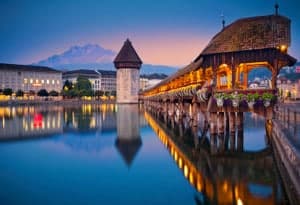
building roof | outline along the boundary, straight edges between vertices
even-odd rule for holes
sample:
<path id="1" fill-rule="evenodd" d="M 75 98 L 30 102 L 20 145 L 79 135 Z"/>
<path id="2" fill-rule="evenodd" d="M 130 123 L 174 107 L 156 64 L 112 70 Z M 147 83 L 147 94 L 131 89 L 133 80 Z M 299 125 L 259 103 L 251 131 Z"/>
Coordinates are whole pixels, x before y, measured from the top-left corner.
<path id="1" fill-rule="evenodd" d="M 261 16 L 251 17 L 239 19 L 224 28 L 212 38 L 212 39 L 202 52 L 201 54 L 203 55 L 215 53 L 231 52 L 254 49 L 275 48 L 282 45 L 290 46 L 290 20 L 284 16 L 276 15 L 268 15 L 266 16 Z"/>
<path id="2" fill-rule="evenodd" d="M 141 59 L 140 58 L 132 45 L 129 39 L 127 39 L 124 43 L 121 49 L 117 55 L 114 61 L 115 66 L 118 68 L 121 66 L 122 68 L 122 64 L 131 65 L 135 65 L 139 67 L 142 63 Z"/>
<path id="3" fill-rule="evenodd" d="M 4 63 L 0 63 L 0 70 L 8 70 L 23 71 L 40 72 L 55 72 L 60 73 L 63 72 L 52 68 L 43 66 L 27 65 L 9 64 Z"/>
<path id="4" fill-rule="evenodd" d="M 98 73 L 94 70 L 80 69 L 76 70 L 74 70 L 63 72 L 64 75 L 71 74 L 77 74 L 92 75 L 98 75 Z"/>
<path id="5" fill-rule="evenodd" d="M 101 74 L 102 77 L 107 76 L 111 76 L 116 77 L 116 71 L 104 70 L 97 70 L 97 72 Z"/>
<path id="6" fill-rule="evenodd" d="M 97 78 L 99 77 L 99 73 L 98 73 L 94 70 L 78 69 L 79 70 L 74 70 L 63 72 L 63 76 L 61 76 L 65 79 L 66 78 L 72 77 L 76 77 L 76 78 L 80 76 L 88 78 Z"/>

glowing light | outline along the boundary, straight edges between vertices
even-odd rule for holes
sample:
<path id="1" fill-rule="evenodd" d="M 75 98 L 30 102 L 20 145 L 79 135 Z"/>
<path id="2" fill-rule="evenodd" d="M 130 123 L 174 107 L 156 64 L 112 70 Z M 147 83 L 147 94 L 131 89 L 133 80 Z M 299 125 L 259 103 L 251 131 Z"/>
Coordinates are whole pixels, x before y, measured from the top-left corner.
<path id="1" fill-rule="evenodd" d="M 194 177 L 191 171 L 189 175 L 189 180 L 191 184 L 194 184 Z"/>
<path id="2" fill-rule="evenodd" d="M 188 166 L 186 165 L 184 165 L 184 176 L 187 177 L 189 172 Z"/>
<path id="3" fill-rule="evenodd" d="M 237 205 L 243 205 L 243 203 L 241 199 L 239 197 L 237 200 Z"/>
<path id="4" fill-rule="evenodd" d="M 285 45 L 281 45 L 280 48 L 281 53 L 282 52 L 286 52 L 287 50 L 287 46 Z"/>
<path id="5" fill-rule="evenodd" d="M 203 191 L 202 190 L 202 185 L 200 179 L 198 179 L 197 182 L 196 187 L 199 192 Z"/>
<path id="6" fill-rule="evenodd" d="M 42 124 L 43 118 L 42 114 L 35 114 L 34 117 L 33 122 L 33 126 L 36 127 L 42 127 Z"/>
<path id="7" fill-rule="evenodd" d="M 183 164 L 182 160 L 183 159 L 179 158 L 178 163 L 180 170 L 182 168 Z"/>

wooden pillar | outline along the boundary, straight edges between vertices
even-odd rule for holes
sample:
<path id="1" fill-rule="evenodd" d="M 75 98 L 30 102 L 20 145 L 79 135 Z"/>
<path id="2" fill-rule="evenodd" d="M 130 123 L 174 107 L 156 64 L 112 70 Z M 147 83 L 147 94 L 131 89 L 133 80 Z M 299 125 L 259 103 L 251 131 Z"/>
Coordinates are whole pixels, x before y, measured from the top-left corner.
<path id="1" fill-rule="evenodd" d="M 229 128 L 230 144 L 230 150 L 234 150 L 235 148 L 235 128 L 236 128 L 235 124 L 236 116 L 235 112 L 230 112 L 229 115 Z"/>
<path id="2" fill-rule="evenodd" d="M 243 125 L 243 112 L 238 112 L 237 115 L 237 121 L 236 119 L 237 123 L 237 150 L 239 151 L 243 151 L 244 137 L 243 132 L 244 134 Z"/>
<path id="3" fill-rule="evenodd" d="M 218 134 L 220 135 L 224 135 L 224 112 L 219 112 L 218 117 Z"/>
<path id="4" fill-rule="evenodd" d="M 235 87 L 236 79 L 236 65 L 234 61 L 234 57 L 232 55 L 231 59 L 231 63 L 232 77 L 232 88 L 233 90 L 236 86 Z"/>
<path id="5" fill-rule="evenodd" d="M 194 95 L 192 102 L 192 124 L 193 128 L 194 126 L 198 126 L 198 105 L 196 99 L 196 98 Z"/>
<path id="6" fill-rule="evenodd" d="M 272 89 L 278 88 L 277 87 L 277 77 L 279 69 L 279 63 L 277 58 L 275 58 L 273 64 L 273 68 L 271 69 L 272 73 L 272 81 L 271 79 Z"/>
<path id="7" fill-rule="evenodd" d="M 224 136 L 225 138 L 224 133 L 224 112 L 219 112 L 218 115 L 218 135 L 219 147 L 218 147 L 220 151 L 220 152 L 224 152 L 225 151 Z"/>
<path id="8" fill-rule="evenodd" d="M 244 72 L 243 73 L 243 85 L 245 89 L 248 88 L 248 71 Z"/>
<path id="9" fill-rule="evenodd" d="M 216 154 L 217 152 L 217 113 L 215 112 L 211 112 L 210 115 L 210 124 L 209 122 L 210 128 L 210 146 L 211 154 Z"/>

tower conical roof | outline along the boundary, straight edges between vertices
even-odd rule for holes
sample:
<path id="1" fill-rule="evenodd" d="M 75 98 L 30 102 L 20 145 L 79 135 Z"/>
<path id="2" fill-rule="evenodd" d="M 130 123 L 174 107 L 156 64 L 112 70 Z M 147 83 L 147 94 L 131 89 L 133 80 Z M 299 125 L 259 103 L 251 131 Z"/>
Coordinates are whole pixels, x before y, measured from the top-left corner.
<path id="1" fill-rule="evenodd" d="M 128 167 L 131 165 L 142 144 L 142 142 L 140 138 L 132 139 L 133 140 L 124 139 L 120 139 L 118 138 L 115 143 L 115 145 L 117 149 L 121 155 Z"/>
<path id="2" fill-rule="evenodd" d="M 115 66 L 117 69 L 120 68 L 124 67 L 129 68 L 140 68 L 142 62 L 140 58 L 132 45 L 129 39 L 127 39 L 124 43 L 121 49 L 117 55 L 114 61 Z"/>

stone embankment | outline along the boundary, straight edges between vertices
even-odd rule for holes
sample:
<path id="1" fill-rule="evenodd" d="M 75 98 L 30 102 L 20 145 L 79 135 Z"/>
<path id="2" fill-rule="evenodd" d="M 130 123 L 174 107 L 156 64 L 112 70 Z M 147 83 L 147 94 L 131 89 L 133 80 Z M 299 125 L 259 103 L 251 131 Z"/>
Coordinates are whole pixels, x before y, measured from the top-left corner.
<path id="1" fill-rule="evenodd" d="M 277 119 L 272 119 L 272 127 L 271 131 L 272 143 L 276 161 L 282 178 L 283 183 L 287 192 L 288 197 L 291 204 L 299 204 L 300 200 L 300 151 L 294 144 L 290 139 L 294 136 L 289 136 L 290 134 L 289 130 L 285 127 L 281 121 Z"/>

